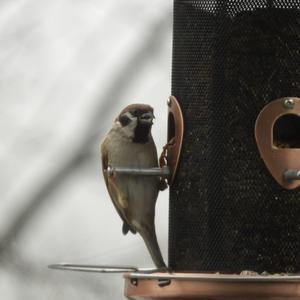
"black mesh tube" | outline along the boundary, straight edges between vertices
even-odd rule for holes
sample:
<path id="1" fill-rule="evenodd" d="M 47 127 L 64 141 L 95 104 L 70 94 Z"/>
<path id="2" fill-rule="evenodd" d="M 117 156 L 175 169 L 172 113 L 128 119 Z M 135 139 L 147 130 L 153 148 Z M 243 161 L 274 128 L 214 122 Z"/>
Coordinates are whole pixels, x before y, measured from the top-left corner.
<path id="1" fill-rule="evenodd" d="M 300 97 L 300 0 L 294 0 L 231 0 L 227 1 L 193 0 L 174 0 L 174 33 L 173 48 L 172 93 L 179 101 L 182 107 L 185 123 L 185 131 L 183 149 L 178 174 L 170 192 L 169 263 L 174 270 L 201 271 L 239 272 L 245 270 L 276 272 L 300 272 L 300 189 L 292 190 L 285 190 L 279 186 L 268 172 L 258 152 L 254 137 L 254 125 L 259 112 L 267 103 L 278 98 L 288 96 Z"/>

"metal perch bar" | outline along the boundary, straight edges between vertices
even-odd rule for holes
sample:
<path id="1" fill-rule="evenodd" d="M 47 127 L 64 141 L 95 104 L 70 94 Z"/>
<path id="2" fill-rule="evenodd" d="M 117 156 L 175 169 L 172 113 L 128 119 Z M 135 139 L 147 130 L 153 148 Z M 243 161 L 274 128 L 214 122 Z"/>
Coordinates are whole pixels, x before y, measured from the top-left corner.
<path id="1" fill-rule="evenodd" d="M 57 264 L 52 264 L 48 266 L 48 268 L 58 270 L 62 270 L 75 271 L 84 272 L 105 273 L 119 273 L 134 272 L 134 274 L 139 274 L 136 272 L 147 273 L 151 273 L 157 271 L 157 269 L 149 268 L 138 268 L 134 266 L 118 265 L 93 265 L 75 264 L 63 263 L 59 263 Z"/>
<path id="2" fill-rule="evenodd" d="M 290 169 L 286 171 L 285 171 L 283 176 L 286 181 L 299 180 L 300 180 L 300 170 L 294 170 Z"/>
<path id="3" fill-rule="evenodd" d="M 161 168 L 138 168 L 118 167 L 114 167 L 109 166 L 107 167 L 106 171 L 109 177 L 115 174 L 124 174 L 140 176 L 159 176 L 165 178 L 166 178 L 170 175 L 170 171 L 168 167 L 166 166 L 165 166 Z"/>
<path id="4" fill-rule="evenodd" d="M 63 270 L 76 271 L 85 272 L 106 273 L 119 273 L 130 272 L 134 272 L 138 271 L 138 268 L 131 266 L 111 266 L 91 265 L 70 264 L 64 263 L 60 263 L 58 264 L 53 264 L 48 266 L 48 268 L 52 269 Z"/>

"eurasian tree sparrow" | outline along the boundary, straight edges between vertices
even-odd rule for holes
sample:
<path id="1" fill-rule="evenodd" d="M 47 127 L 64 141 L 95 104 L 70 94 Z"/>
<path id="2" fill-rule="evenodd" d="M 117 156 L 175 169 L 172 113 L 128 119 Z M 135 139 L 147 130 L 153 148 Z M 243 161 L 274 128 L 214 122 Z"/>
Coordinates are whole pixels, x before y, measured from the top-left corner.
<path id="1" fill-rule="evenodd" d="M 135 234 L 137 232 L 141 235 L 157 268 L 166 268 L 157 240 L 155 230 L 155 206 L 159 190 L 162 189 L 162 182 L 160 178 L 151 176 L 139 176 L 120 174 L 109 176 L 106 171 L 108 167 L 147 168 L 158 167 L 158 160 L 156 147 L 151 134 L 151 129 L 154 117 L 152 107 L 144 104 L 132 104 L 123 109 L 115 121 L 112 128 L 107 135 L 101 146 L 102 162 L 103 173 L 108 191 L 113 203 L 123 222 L 123 234 L 127 234 L 130 231 Z"/>

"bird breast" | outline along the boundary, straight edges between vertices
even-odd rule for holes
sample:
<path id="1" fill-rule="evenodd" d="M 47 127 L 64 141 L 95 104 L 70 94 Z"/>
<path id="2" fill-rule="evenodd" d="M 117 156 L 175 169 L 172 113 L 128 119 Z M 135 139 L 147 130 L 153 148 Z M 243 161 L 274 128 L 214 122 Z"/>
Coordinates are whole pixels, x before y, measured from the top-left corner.
<path id="1" fill-rule="evenodd" d="M 155 204 L 158 193 L 158 185 L 159 181 L 157 177 L 129 175 L 118 174 L 115 180 L 119 190 L 127 198 L 132 216 L 132 222 L 139 224 L 146 218 L 153 221 L 154 216 Z M 144 144 L 134 143 L 128 138 L 116 138 L 112 136 L 116 133 L 110 135 L 110 139 L 107 144 L 108 148 L 108 164 L 114 167 L 124 167 L 149 168 L 158 166 L 158 162 L 155 144 L 151 136 L 149 142 Z"/>
<path id="2" fill-rule="evenodd" d="M 158 166 L 158 162 L 155 144 L 151 136 L 148 143 L 143 144 L 137 143 L 133 143 L 131 139 L 126 137 L 116 136 L 114 135 L 120 135 L 116 132 L 110 132 L 112 133 L 109 140 L 107 144 L 108 148 L 108 164 L 114 167 L 128 167 L 147 168 L 156 167 Z"/>

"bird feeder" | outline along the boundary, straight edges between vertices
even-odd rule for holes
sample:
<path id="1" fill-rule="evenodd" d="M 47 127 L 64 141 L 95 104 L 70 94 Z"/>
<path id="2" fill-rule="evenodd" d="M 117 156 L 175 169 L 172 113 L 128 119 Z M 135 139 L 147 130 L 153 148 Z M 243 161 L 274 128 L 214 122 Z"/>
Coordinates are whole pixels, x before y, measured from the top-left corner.
<path id="1" fill-rule="evenodd" d="M 300 98 L 300 0 L 174 0 L 173 62 L 172 75 L 172 96 L 169 102 L 169 128 L 167 150 L 162 154 L 161 169 L 129 170 L 122 168 L 108 169 L 107 172 L 128 173 L 138 175 L 161 176 L 168 179 L 170 186 L 169 236 L 169 272 L 162 273 L 130 267 L 55 265 L 51 267 L 94 272 L 124 272 L 125 284 L 125 296 L 129 299 L 237 299 L 300 300 Z"/>
<path id="2" fill-rule="evenodd" d="M 169 237 L 169 266 L 174 273 L 142 275 L 138 273 L 127 274 L 125 294 L 132 299 L 300 299 L 300 241 L 300 27 L 300 2 L 296 0 L 174 0 L 173 62 L 172 73 L 172 93 L 177 99 L 181 108 L 185 126 L 181 155 L 175 180 L 170 188 Z M 169 132 L 175 126 L 169 123 Z"/>

